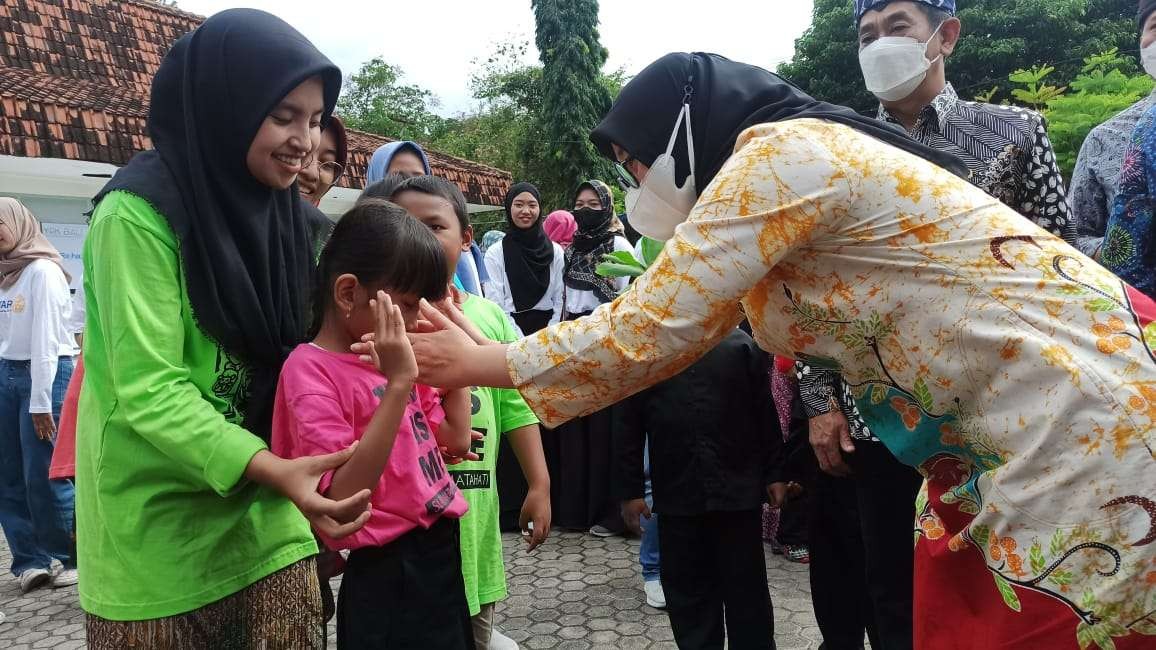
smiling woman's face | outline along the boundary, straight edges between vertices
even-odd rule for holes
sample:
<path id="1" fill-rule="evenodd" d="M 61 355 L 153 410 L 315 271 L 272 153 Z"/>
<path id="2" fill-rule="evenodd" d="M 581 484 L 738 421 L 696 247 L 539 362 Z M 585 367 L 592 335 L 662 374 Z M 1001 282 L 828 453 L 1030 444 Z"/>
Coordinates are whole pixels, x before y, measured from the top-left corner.
<path id="1" fill-rule="evenodd" d="M 537 222 L 540 215 L 540 207 L 538 202 L 534 195 L 529 192 L 522 192 L 514 198 L 511 204 L 510 214 L 513 224 L 520 229 L 529 229 Z"/>
<path id="2" fill-rule="evenodd" d="M 257 181 L 273 189 L 286 189 L 290 187 L 304 167 L 308 157 L 319 144 L 321 137 L 321 119 L 324 108 L 324 86 L 320 77 L 312 77 L 299 85 L 282 99 L 264 119 L 250 146 L 246 159 L 247 169 Z"/>
<path id="3" fill-rule="evenodd" d="M 330 189 L 333 180 L 330 175 L 323 179 L 321 165 L 337 161 L 337 140 L 332 129 L 322 131 L 320 143 L 314 156 L 313 161 L 302 170 L 297 178 L 299 191 L 304 199 L 315 206 L 319 205 L 326 192 Z"/>

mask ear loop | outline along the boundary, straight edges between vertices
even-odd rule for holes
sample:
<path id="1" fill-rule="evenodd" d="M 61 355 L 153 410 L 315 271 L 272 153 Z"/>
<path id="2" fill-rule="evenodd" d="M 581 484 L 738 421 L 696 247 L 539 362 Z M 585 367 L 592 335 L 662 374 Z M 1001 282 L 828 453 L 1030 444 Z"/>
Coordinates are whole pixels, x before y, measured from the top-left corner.
<path id="1" fill-rule="evenodd" d="M 939 33 L 944 23 L 941 23 L 934 31 L 932 34 L 924 44 L 924 57 L 926 60 L 927 48 L 929 47 L 930 43 Z M 930 60 L 930 64 L 934 65 L 935 62 L 943 57 L 942 52 L 934 60 Z"/>
<path id="2" fill-rule="evenodd" d="M 695 154 L 692 133 L 690 110 L 690 105 L 688 103 L 683 105 L 683 111 L 685 115 L 685 129 L 689 161 L 689 172 L 687 180 L 691 185 L 693 190 L 695 175 Z"/>

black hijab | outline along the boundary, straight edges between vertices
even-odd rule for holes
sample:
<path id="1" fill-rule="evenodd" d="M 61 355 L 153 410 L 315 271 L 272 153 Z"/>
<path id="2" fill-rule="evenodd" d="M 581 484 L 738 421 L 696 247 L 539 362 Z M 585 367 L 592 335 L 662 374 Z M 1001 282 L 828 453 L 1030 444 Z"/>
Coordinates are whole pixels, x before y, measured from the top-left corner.
<path id="1" fill-rule="evenodd" d="M 848 126 L 893 146 L 930 161 L 963 178 L 967 178 L 967 169 L 962 160 L 912 140 L 901 128 L 859 114 L 848 108 L 815 100 L 785 79 L 758 67 L 731 61 L 717 54 L 697 53 L 671 53 L 650 64 L 624 87 L 607 115 L 591 134 L 590 139 L 603 155 L 613 160 L 612 142 L 624 148 L 637 160 L 649 166 L 666 148 L 685 97 L 690 94 L 692 129 L 696 154 L 695 169 L 696 191 L 700 195 L 731 155 L 738 137 L 745 129 L 758 124 L 805 118 L 825 119 Z M 677 179 L 681 184 L 689 173 L 685 137 L 680 137 L 676 143 Z"/>
<path id="2" fill-rule="evenodd" d="M 522 182 L 512 186 L 505 196 L 504 205 L 509 228 L 507 234 L 502 240 L 502 249 L 507 279 L 516 311 L 520 312 L 533 309 L 547 292 L 550 282 L 551 268 L 554 257 L 554 245 L 543 229 L 543 216 L 540 209 L 539 217 L 529 229 L 523 229 L 514 224 L 511 211 L 514 199 L 522 193 L 530 193 L 540 204 L 540 191 L 532 183 Z"/>
<path id="3" fill-rule="evenodd" d="M 592 190 L 598 195 L 602 206 L 600 212 L 586 208 L 572 211 L 578 226 L 570 248 L 566 250 L 565 286 L 580 291 L 593 291 L 602 303 L 611 302 L 617 295 L 612 279 L 599 275 L 596 271 L 605 254 L 614 252 L 615 233 L 610 230 L 614 215 L 613 198 L 609 187 L 600 181 L 590 180 L 580 185 L 575 193 L 574 201 L 583 190 Z"/>
<path id="4" fill-rule="evenodd" d="M 320 76 L 325 84 L 323 124 L 328 120 L 341 86 L 341 71 L 296 30 L 272 14 L 250 9 L 228 9 L 209 18 L 196 29 L 178 40 L 163 60 L 153 82 L 148 127 L 154 149 L 137 155 L 102 189 L 95 202 L 111 191 L 124 190 L 146 199 L 166 220 L 180 243 L 180 262 L 197 326 L 248 370 L 249 385 L 242 388 L 245 427 L 268 440 L 276 381 L 286 355 L 306 336 L 313 267 L 311 239 L 320 213 L 301 199 L 296 185 L 279 191 L 255 181 L 246 164 L 247 150 L 269 112 L 292 90 L 309 77 Z"/>

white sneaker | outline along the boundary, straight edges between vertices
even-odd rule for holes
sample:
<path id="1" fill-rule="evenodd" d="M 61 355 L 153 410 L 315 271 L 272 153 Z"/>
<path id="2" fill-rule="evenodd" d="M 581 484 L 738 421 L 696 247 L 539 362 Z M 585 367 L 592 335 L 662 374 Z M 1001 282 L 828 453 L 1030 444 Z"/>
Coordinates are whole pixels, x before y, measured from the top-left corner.
<path id="1" fill-rule="evenodd" d="M 72 586 L 78 584 L 78 571 L 75 569 L 64 569 L 52 577 L 52 588 L 58 588 Z"/>
<path id="2" fill-rule="evenodd" d="M 519 647 L 517 642 L 503 634 L 498 629 L 492 629 L 490 642 L 489 646 L 490 650 L 518 650 Z"/>
<path id="3" fill-rule="evenodd" d="M 606 538 L 617 535 L 618 534 L 603 525 L 594 525 L 589 529 L 589 533 L 595 537 Z"/>
<path id="4" fill-rule="evenodd" d="M 644 581 L 644 590 L 646 597 L 646 604 L 657 609 L 663 609 L 667 606 L 665 596 L 660 580 Z"/>
<path id="5" fill-rule="evenodd" d="M 28 569 L 21 573 L 19 578 L 21 589 L 23 593 L 28 593 L 45 585 L 52 579 L 52 575 L 48 570 L 41 568 Z"/>

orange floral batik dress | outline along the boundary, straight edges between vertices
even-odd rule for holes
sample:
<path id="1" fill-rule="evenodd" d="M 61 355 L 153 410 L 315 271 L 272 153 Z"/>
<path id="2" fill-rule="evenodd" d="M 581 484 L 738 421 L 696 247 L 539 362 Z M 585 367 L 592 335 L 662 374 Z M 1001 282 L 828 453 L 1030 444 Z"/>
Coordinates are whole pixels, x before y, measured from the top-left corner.
<path id="1" fill-rule="evenodd" d="M 549 426 L 600 408 L 680 371 L 746 317 L 764 349 L 840 370 L 854 388 L 861 414 L 897 457 L 920 470 L 927 479 L 912 516 L 916 548 L 916 645 L 921 648 L 1156 648 L 1156 322 L 1156 305 L 1068 245 L 968 183 L 928 163 L 846 127 L 808 118 L 753 127 L 741 135 L 734 153 L 651 269 L 626 294 L 582 320 L 558 325 L 512 345 L 507 356 L 511 374 L 527 401 Z"/>

